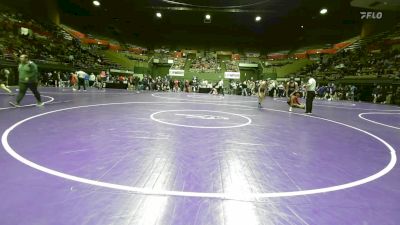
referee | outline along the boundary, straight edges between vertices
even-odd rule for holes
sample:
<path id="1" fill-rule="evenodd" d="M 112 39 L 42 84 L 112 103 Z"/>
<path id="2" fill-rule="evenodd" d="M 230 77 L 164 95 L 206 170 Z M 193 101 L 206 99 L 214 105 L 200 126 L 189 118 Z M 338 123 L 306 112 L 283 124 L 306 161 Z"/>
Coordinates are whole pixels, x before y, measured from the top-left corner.
<path id="1" fill-rule="evenodd" d="M 309 75 L 308 81 L 305 86 L 307 92 L 306 101 L 306 109 L 305 113 L 309 114 L 313 113 L 312 112 L 313 101 L 315 97 L 316 84 L 316 80 L 310 76 Z"/>

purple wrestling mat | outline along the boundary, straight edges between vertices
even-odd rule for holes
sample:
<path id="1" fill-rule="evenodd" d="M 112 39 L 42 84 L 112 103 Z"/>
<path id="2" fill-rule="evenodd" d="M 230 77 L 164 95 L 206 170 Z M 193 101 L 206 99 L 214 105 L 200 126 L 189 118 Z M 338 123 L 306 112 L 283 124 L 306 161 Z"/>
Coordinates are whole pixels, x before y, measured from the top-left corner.
<path id="1" fill-rule="evenodd" d="M 15 97 L 0 95 L 0 125 L 1 133 L 0 170 L 1 186 L 0 225 L 81 225 L 85 224 L 112 225 L 202 225 L 309 224 L 394 225 L 400 222 L 400 171 L 397 164 L 396 151 L 400 145 L 400 107 L 366 103 L 314 101 L 313 115 L 308 115 L 298 108 L 289 113 L 285 99 L 266 98 L 262 109 L 258 109 L 256 97 L 228 96 L 224 97 L 192 93 L 132 93 L 121 90 L 74 92 L 67 89 L 41 88 L 42 98 L 48 103 L 43 107 L 11 108 L 7 103 Z M 34 104 L 33 96 L 27 95 L 21 105 Z"/>

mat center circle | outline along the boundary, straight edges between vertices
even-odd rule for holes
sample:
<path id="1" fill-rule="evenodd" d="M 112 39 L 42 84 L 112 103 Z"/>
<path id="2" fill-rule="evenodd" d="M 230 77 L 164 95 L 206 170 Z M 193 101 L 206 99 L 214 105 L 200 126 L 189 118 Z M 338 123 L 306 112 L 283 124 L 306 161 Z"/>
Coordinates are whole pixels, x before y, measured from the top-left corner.
<path id="1" fill-rule="evenodd" d="M 214 129 L 233 128 L 246 126 L 251 123 L 251 119 L 244 115 L 225 112 L 221 111 L 201 110 L 166 110 L 164 111 L 159 111 L 151 114 L 150 118 L 155 121 L 161 123 L 169 125 L 176 126 L 196 128 L 209 128 Z"/>

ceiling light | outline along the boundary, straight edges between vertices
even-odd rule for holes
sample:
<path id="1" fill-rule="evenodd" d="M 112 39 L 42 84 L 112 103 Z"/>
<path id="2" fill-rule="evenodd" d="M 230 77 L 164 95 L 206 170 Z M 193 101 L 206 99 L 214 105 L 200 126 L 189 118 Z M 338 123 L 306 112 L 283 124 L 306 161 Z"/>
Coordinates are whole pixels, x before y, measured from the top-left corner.
<path id="1" fill-rule="evenodd" d="M 301 26 L 302 30 L 304 27 L 302 24 Z"/>
<path id="2" fill-rule="evenodd" d="M 93 5 L 98 6 L 100 6 L 100 2 L 96 0 L 94 0 L 93 3 Z"/>
<path id="3" fill-rule="evenodd" d="M 162 14 L 159 12 L 157 12 L 156 15 L 157 18 L 162 18 Z"/>
<path id="4" fill-rule="evenodd" d="M 211 19 L 211 15 L 207 14 L 206 16 L 205 14 L 205 18 L 208 20 Z"/>
<path id="5" fill-rule="evenodd" d="M 260 16 L 256 16 L 255 19 L 256 23 L 257 22 L 261 21 L 262 18 Z"/>
<path id="6" fill-rule="evenodd" d="M 325 8 L 324 8 L 320 10 L 320 14 L 324 15 L 325 14 L 329 11 Z"/>

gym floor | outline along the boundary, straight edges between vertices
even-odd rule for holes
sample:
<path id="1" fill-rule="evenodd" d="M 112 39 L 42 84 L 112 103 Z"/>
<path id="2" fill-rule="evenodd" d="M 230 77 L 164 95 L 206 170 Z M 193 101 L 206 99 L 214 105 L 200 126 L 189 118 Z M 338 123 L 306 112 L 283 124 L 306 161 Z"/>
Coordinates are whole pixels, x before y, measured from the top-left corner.
<path id="1" fill-rule="evenodd" d="M 18 109 L 7 104 L 16 97 L 0 94 L 0 129 L 1 135 L 0 166 L 0 193 L 0 225 L 131 225 L 202 225 L 309 224 L 394 225 L 400 222 L 400 173 L 395 151 L 400 148 L 400 107 L 356 102 L 314 100 L 313 114 L 309 115 L 298 108 L 289 113 L 286 99 L 265 98 L 262 109 L 258 109 L 256 97 L 224 95 L 225 97 L 193 93 L 139 93 L 108 89 L 101 91 L 90 89 L 86 92 L 74 92 L 70 89 L 40 88 L 45 107 L 35 107 L 33 95 L 27 95 Z"/>

